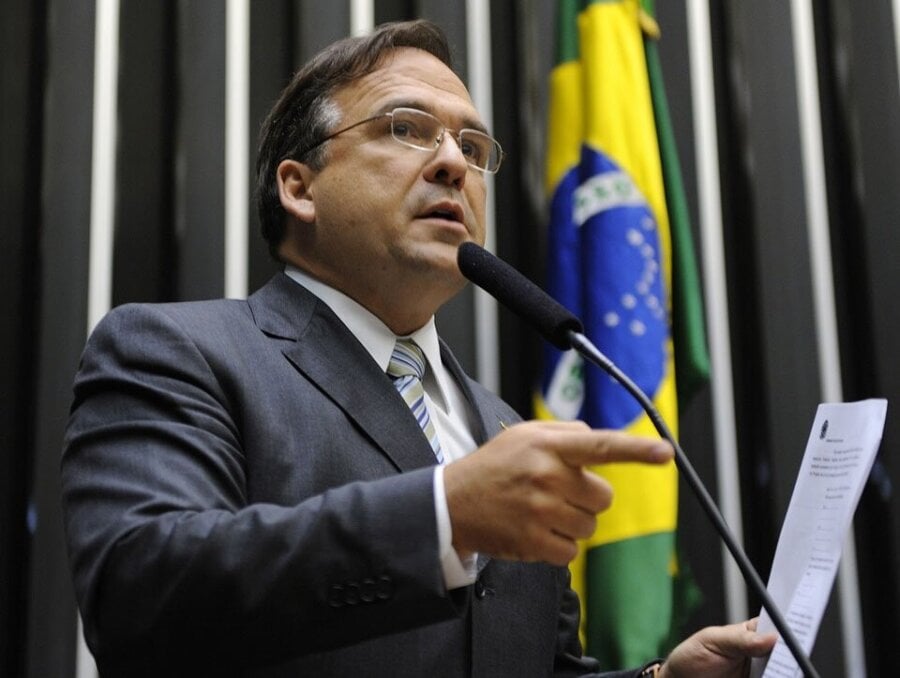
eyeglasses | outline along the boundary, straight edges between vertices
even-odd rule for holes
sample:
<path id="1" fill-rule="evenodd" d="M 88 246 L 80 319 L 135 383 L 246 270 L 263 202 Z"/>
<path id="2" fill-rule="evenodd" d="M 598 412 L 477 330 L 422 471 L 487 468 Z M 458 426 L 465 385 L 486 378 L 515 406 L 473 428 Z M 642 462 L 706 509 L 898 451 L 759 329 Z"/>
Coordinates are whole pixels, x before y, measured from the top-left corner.
<path id="1" fill-rule="evenodd" d="M 370 117 L 334 132 L 309 147 L 296 156 L 301 158 L 322 144 L 350 130 L 367 123 L 385 118 L 390 118 L 390 133 L 393 139 L 404 146 L 423 151 L 434 151 L 440 146 L 446 133 L 450 134 L 456 141 L 469 166 L 484 173 L 492 174 L 498 171 L 504 154 L 500 145 L 494 138 L 478 130 L 468 128 L 457 131 L 446 128 L 441 121 L 429 113 L 413 108 L 398 107 L 389 112 Z"/>

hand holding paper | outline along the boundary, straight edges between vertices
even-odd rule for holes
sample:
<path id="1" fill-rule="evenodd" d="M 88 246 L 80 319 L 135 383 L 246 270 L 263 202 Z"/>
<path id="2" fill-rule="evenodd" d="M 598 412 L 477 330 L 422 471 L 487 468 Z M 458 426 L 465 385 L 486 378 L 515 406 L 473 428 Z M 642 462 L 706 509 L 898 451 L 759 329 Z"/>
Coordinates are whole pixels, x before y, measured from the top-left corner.
<path id="1" fill-rule="evenodd" d="M 822 404 L 818 408 L 777 546 L 767 588 L 806 653 L 811 651 L 832 587 L 840 558 L 842 546 L 880 443 L 886 414 L 887 402 L 881 398 L 852 403 Z M 798 665 L 780 639 L 768 660 L 755 658 L 751 674 L 755 678 L 789 678 L 797 675 Z M 774 628 L 764 609 L 760 616 L 758 632 L 768 632 Z"/>

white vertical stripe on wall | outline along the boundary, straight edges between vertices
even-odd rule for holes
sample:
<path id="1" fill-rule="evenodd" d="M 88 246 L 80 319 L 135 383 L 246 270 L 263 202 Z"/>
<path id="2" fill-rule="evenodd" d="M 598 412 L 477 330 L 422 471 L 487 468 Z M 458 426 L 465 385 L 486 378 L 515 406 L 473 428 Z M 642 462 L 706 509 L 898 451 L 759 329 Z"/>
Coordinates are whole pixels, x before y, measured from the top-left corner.
<path id="1" fill-rule="evenodd" d="M 117 88 L 119 43 L 119 0 L 97 0 L 95 11 L 94 78 L 92 136 L 89 267 L 88 280 L 87 329 L 89 333 L 110 308 L 112 301 L 112 287 L 116 156 Z M 79 615 L 76 632 L 75 665 L 76 678 L 97 678 L 97 667 L 84 639 L 82 622 Z"/>
<path id="2" fill-rule="evenodd" d="M 249 198 L 248 194 L 249 158 L 249 65 L 250 51 L 249 0 L 229 0 L 226 8 L 225 129 L 224 151 L 225 193 L 225 249 L 224 284 L 225 296 L 231 298 L 242 298 L 247 297 L 249 225 L 248 220 Z"/>
<path id="3" fill-rule="evenodd" d="M 94 83 L 92 134 L 92 167 L 90 209 L 90 232 L 87 324 L 89 332 L 110 308 L 112 297 L 112 271 L 115 194 L 118 50 L 119 28 L 119 0 L 98 0 L 96 5 L 95 26 Z"/>
<path id="4" fill-rule="evenodd" d="M 350 7 L 350 33 L 353 37 L 370 33 L 374 27 L 374 0 L 351 0 Z"/>
<path id="5" fill-rule="evenodd" d="M 721 207 L 716 119 L 709 11 L 707 0 L 690 0 L 687 4 L 691 84 L 694 115 L 695 152 L 697 164 L 702 264 L 711 366 L 711 391 L 717 464 L 718 502 L 723 515 L 739 544 L 743 543 L 740 493 L 729 324 Z M 726 612 L 728 620 L 733 622 L 747 618 L 746 587 L 739 569 L 723 544 L 722 550 Z"/>
<path id="6" fill-rule="evenodd" d="M 483 122 L 489 130 L 493 128 L 493 111 L 492 100 L 490 12 L 489 4 L 480 0 L 466 0 L 466 20 L 468 75 L 468 87 Z M 499 393 L 500 385 L 498 312 L 496 300 L 478 287 L 474 292 L 474 320 L 477 380 L 492 392 Z M 491 251 L 495 250 L 496 233 L 494 187 L 493 176 L 485 175 L 487 198 L 485 217 L 486 248 Z"/>
<path id="7" fill-rule="evenodd" d="M 813 16 L 810 0 L 792 0 L 791 9 L 803 168 L 805 201 L 809 245 L 821 393 L 823 401 L 840 403 L 843 399 L 835 302 L 824 162 Z M 851 529 L 845 542 L 838 577 L 843 641 L 844 675 L 864 678 L 866 672 L 854 537 Z"/>
<path id="8" fill-rule="evenodd" d="M 900 0 L 893 0 L 892 5 L 892 10 L 895 39 L 895 56 L 897 61 L 898 75 L 898 83 L 900 83 Z"/>

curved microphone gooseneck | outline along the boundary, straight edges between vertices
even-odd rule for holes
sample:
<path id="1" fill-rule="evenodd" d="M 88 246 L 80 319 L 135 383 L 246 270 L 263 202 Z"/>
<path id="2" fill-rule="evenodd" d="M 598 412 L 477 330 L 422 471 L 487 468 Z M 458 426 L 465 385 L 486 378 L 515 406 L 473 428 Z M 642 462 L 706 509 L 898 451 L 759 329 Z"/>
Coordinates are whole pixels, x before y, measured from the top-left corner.
<path id="1" fill-rule="evenodd" d="M 670 430 L 648 396 L 583 334 L 583 326 L 579 319 L 540 288 L 508 264 L 472 242 L 467 242 L 460 246 L 458 253 L 458 264 L 463 275 L 534 326 L 548 341 L 561 350 L 574 349 L 586 359 L 605 371 L 624 387 L 639 403 L 649 417 L 659 434 L 672 445 L 675 452 L 675 463 L 736 562 L 746 581 L 761 600 L 773 623 L 807 678 L 820 678 L 818 674 L 777 607 L 751 562 L 737 542 L 714 501 Z"/>

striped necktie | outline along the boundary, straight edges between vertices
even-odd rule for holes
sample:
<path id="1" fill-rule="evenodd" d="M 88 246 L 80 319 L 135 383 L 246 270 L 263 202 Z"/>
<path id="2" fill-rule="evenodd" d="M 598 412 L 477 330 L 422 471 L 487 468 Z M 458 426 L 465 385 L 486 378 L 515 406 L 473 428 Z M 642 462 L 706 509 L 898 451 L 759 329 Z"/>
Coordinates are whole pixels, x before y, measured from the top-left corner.
<path id="1" fill-rule="evenodd" d="M 426 406 L 422 381 L 425 371 L 425 359 L 421 348 L 410 339 L 398 339 L 391 357 L 386 373 L 393 379 L 394 385 L 414 415 L 430 444 L 439 463 L 443 463 L 444 460 L 436 430 L 431 420 Z"/>

